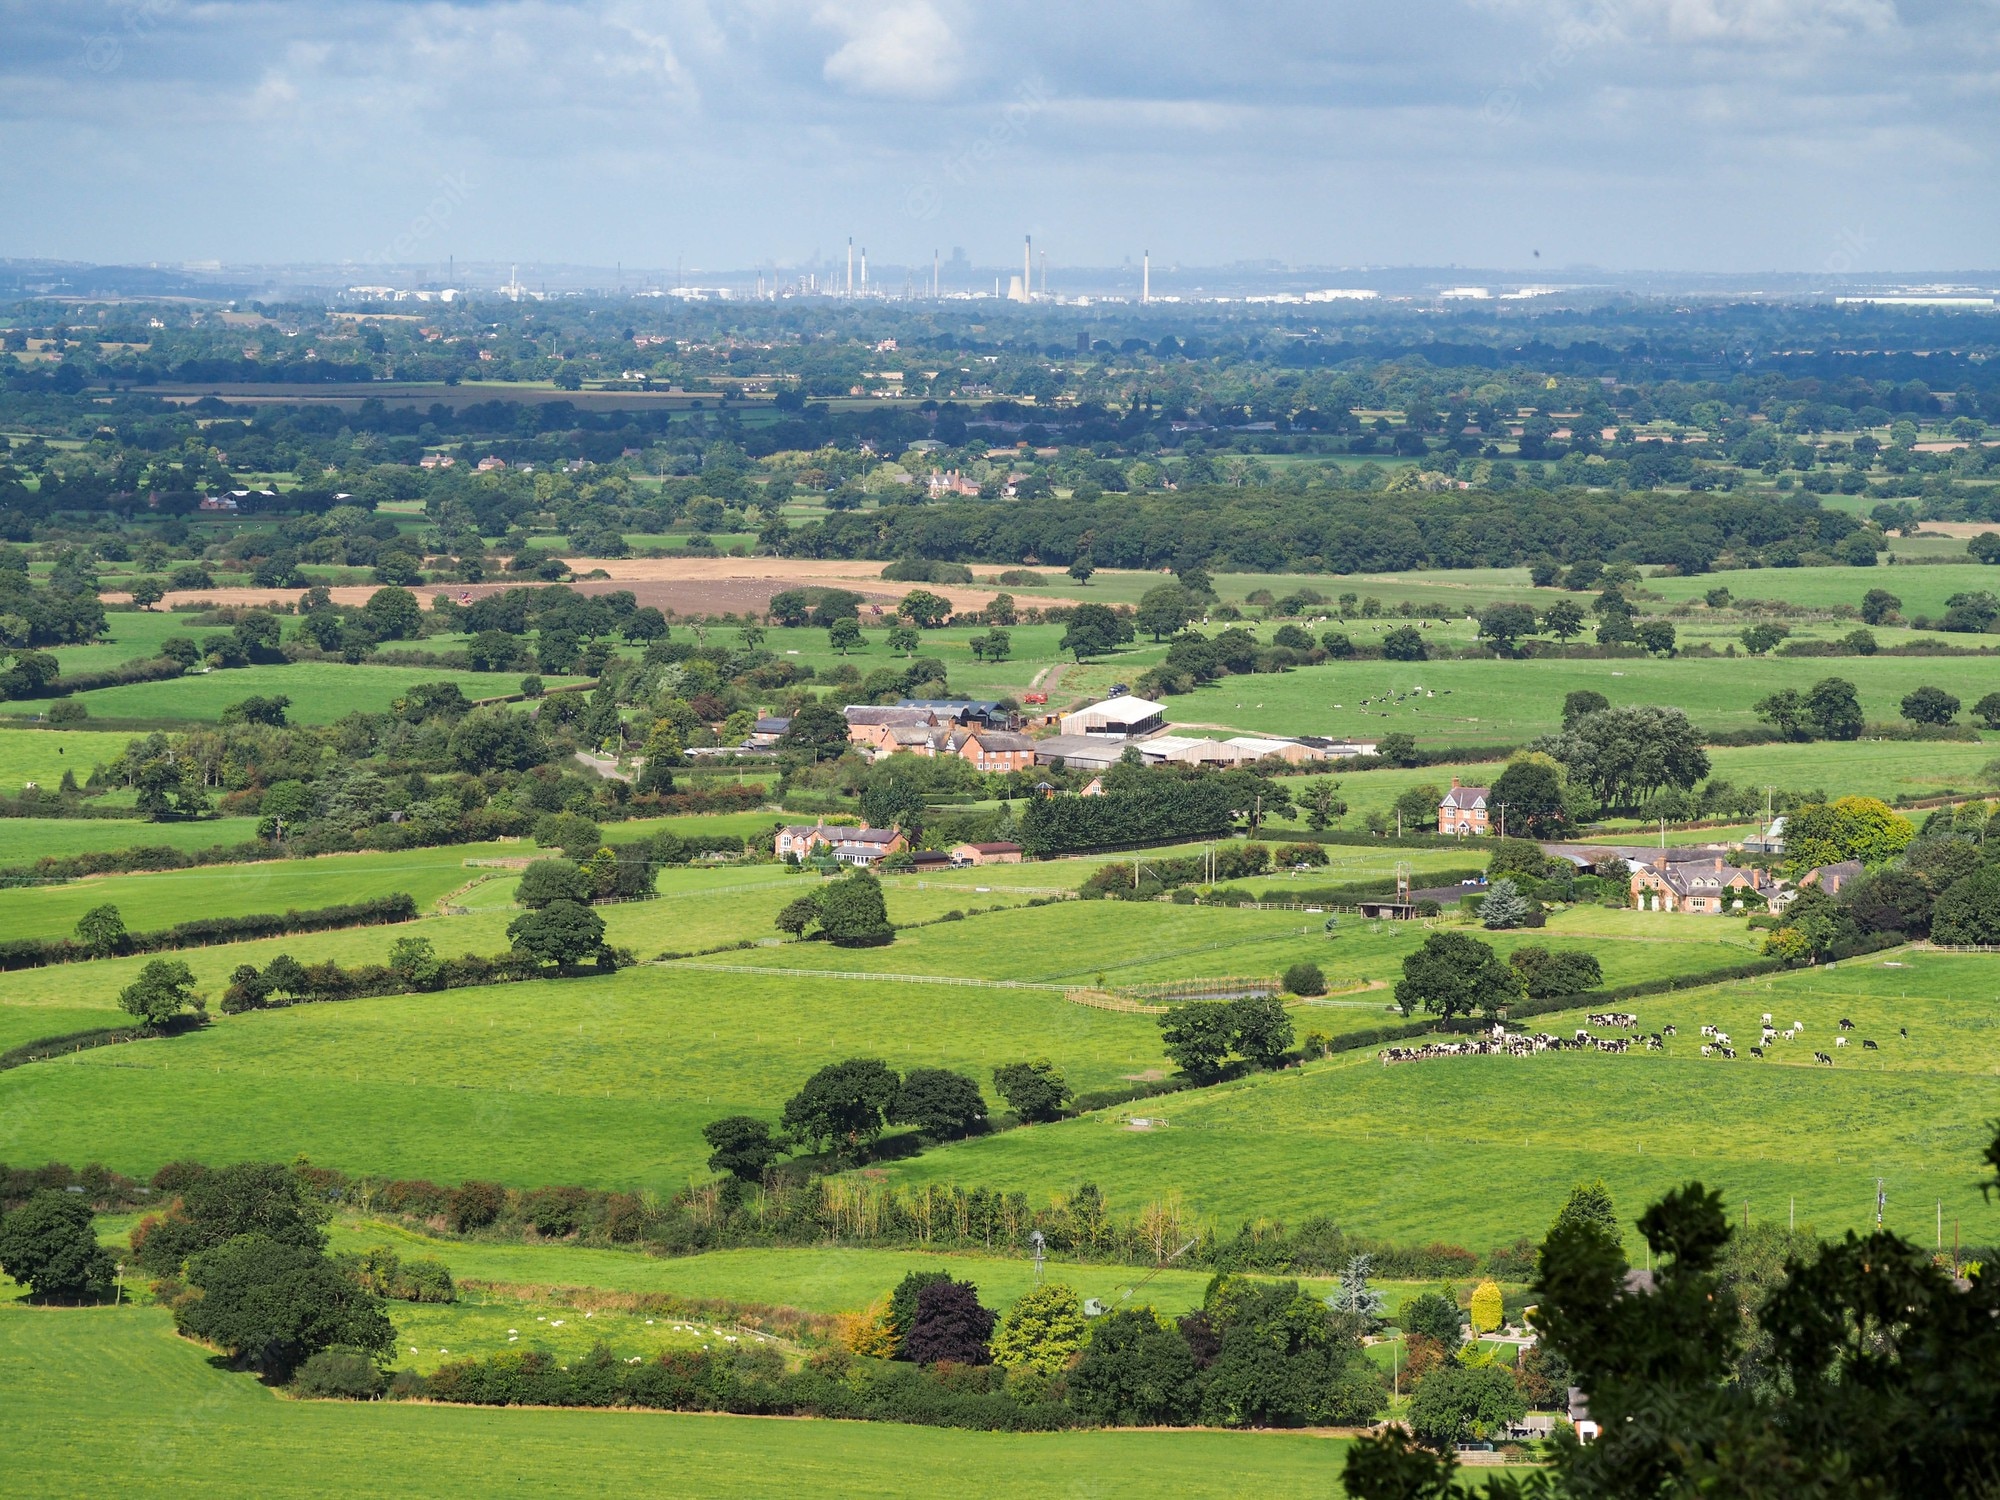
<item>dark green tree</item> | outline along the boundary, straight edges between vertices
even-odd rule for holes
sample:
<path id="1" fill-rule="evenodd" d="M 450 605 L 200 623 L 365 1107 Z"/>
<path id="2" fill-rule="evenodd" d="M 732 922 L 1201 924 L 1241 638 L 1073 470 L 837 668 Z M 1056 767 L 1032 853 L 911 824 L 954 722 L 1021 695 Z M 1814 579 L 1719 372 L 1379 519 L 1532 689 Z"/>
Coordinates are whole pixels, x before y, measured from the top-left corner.
<path id="1" fill-rule="evenodd" d="M 1071 652 L 1079 662 L 1089 657 L 1107 654 L 1134 637 L 1132 621 L 1119 616 L 1106 605 L 1086 604 L 1074 607 L 1059 646 L 1060 650 Z"/>
<path id="2" fill-rule="evenodd" d="M 1428 649 L 1423 637 L 1413 626 L 1401 626 L 1386 632 L 1380 645 L 1384 659 L 1394 661 L 1428 661 Z"/>
<path id="3" fill-rule="evenodd" d="M 1085 1420 L 1109 1426 L 1180 1425 L 1193 1421 L 1200 1408 L 1199 1373 L 1187 1340 L 1177 1331 L 1162 1326 L 1150 1307 L 1111 1312 L 1094 1322 L 1080 1358 L 1068 1375 L 1069 1404 Z"/>
<path id="4" fill-rule="evenodd" d="M 596 911 L 574 901 L 558 899 L 539 909 L 522 912 L 505 929 L 516 953 L 540 963 L 561 967 L 578 964 L 587 958 L 605 953 L 605 924 Z"/>
<path id="5" fill-rule="evenodd" d="M 1244 996 L 1227 1003 L 1231 1048 L 1261 1067 L 1274 1067 L 1293 1043 L 1294 1034 L 1292 1022 L 1282 1003 L 1274 996 Z"/>
<path id="6" fill-rule="evenodd" d="M 901 1083 L 897 1075 L 877 1059 L 851 1059 L 819 1069 L 784 1106 L 781 1125 L 788 1137 L 817 1151 L 830 1146 L 841 1158 L 853 1160 L 863 1154 L 880 1135 Z"/>
<path id="7" fill-rule="evenodd" d="M 107 957 L 122 951 L 127 945 L 128 933 L 118 906 L 107 903 L 92 908 L 79 919 L 76 928 L 76 941 L 93 957 Z"/>
<path id="8" fill-rule="evenodd" d="M 186 1010 L 202 1011 L 204 1002 L 193 990 L 194 976 L 188 965 L 177 960 L 152 959 L 143 967 L 138 977 L 121 991 L 119 1001 L 121 1008 L 138 1017 L 148 1027 L 158 1029 L 178 1018 Z"/>
<path id="9" fill-rule="evenodd" d="M 188 1260 L 186 1282 L 200 1296 L 180 1298 L 175 1305 L 176 1326 L 185 1334 L 214 1345 L 245 1366 L 274 1379 L 282 1379 L 309 1357 L 336 1344 L 353 1347 L 383 1359 L 394 1347 L 395 1331 L 374 1297 L 322 1252 L 252 1234 L 239 1236 Z"/>
<path id="10" fill-rule="evenodd" d="M 1859 738 L 1866 724 L 1855 685 L 1843 678 L 1829 677 L 1818 681 L 1808 690 L 1804 700 L 1805 716 L 1815 735 L 1826 740 L 1847 741 Z"/>
<path id="11" fill-rule="evenodd" d="M 1406 957 L 1394 992 L 1397 1005 L 1406 1017 L 1420 1008 L 1445 1020 L 1475 1013 L 1491 1016 L 1522 998 L 1522 981 L 1516 972 L 1498 958 L 1490 945 L 1455 931 L 1432 932 L 1420 947 Z"/>
<path id="12" fill-rule="evenodd" d="M 1171 1007 L 1158 1018 L 1163 1036 L 1163 1051 L 1191 1080 L 1205 1084 L 1217 1077 L 1234 1041 L 1234 1027 L 1228 1003 L 1196 1001 Z"/>
<path id="13" fill-rule="evenodd" d="M 1921 686 L 1901 699 L 1900 710 L 1903 718 L 1910 723 L 1922 725 L 1945 725 L 1953 722 L 1961 707 L 1960 701 L 1955 695 L 1933 686 Z"/>
<path id="14" fill-rule="evenodd" d="M 996 1089 L 1009 1106 L 1024 1122 L 1040 1122 L 1058 1119 L 1072 1096 L 1070 1089 L 1051 1063 L 1045 1060 L 1001 1065 L 993 1073 Z"/>
<path id="15" fill-rule="evenodd" d="M 765 1170 L 782 1156 L 783 1148 L 775 1138 L 768 1122 L 750 1116 L 734 1115 L 717 1120 L 704 1127 L 701 1135 L 712 1151 L 706 1163 L 711 1171 L 727 1173 L 743 1182 L 760 1182 Z"/>
<path id="16" fill-rule="evenodd" d="M 27 1287 L 36 1300 L 63 1302 L 99 1301 L 112 1294 L 116 1266 L 112 1258 L 96 1241 L 91 1206 L 84 1197 L 45 1189 L 35 1192 L 26 1202 L 0 1220 L 0 1271 Z"/>
<path id="17" fill-rule="evenodd" d="M 540 910 L 557 901 L 583 904 L 591 900 L 592 882 L 580 867 L 568 859 L 549 858 L 532 861 L 522 872 L 514 894 L 517 904 L 531 910 Z"/>
<path id="18" fill-rule="evenodd" d="M 935 1140 L 955 1139 L 972 1133 L 986 1117 L 986 1105 L 977 1084 L 965 1075 L 939 1068 L 914 1068 L 904 1075 L 888 1115 L 891 1123 L 912 1125 Z"/>
<path id="19" fill-rule="evenodd" d="M 857 870 L 823 887 L 817 894 L 819 922 L 825 937 L 835 945 L 850 947 L 883 945 L 893 940 L 894 932 L 888 918 L 880 881 L 868 871 Z"/>
<path id="20" fill-rule="evenodd" d="M 1489 806 L 1506 808 L 1506 824 L 1509 834 L 1533 840 L 1560 837 L 1569 827 L 1568 811 L 1561 779 L 1555 768 L 1538 759 L 1520 759 L 1510 762 L 1489 788 Z"/>

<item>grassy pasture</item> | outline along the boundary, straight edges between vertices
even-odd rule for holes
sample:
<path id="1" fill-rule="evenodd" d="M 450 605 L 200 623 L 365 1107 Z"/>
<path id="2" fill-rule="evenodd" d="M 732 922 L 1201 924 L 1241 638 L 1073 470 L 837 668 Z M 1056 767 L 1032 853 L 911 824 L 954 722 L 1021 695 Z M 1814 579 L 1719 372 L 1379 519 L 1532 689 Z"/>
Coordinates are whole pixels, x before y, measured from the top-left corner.
<path id="1" fill-rule="evenodd" d="M 1860 1227 L 1872 1217 L 1875 1177 L 1886 1179 L 1890 1226 L 1929 1243 L 1941 1202 L 1948 1235 L 1959 1217 L 1971 1242 L 1994 1237 L 2000 1224 L 1976 1192 L 1977 1159 L 1988 1139 L 2000 1059 L 2000 966 L 1991 957 L 1902 951 L 1822 972 L 1679 993 L 1633 1004 L 1647 1029 L 1674 1022 L 1682 1034 L 1661 1054 L 1471 1058 L 1384 1068 L 1367 1054 L 1163 1100 L 1146 1111 L 1168 1117 L 1168 1128 L 1137 1133 L 1102 1115 L 944 1148 L 888 1168 L 901 1181 L 959 1181 L 1032 1191 L 1046 1184 L 1094 1180 L 1119 1211 L 1130 1212 L 1170 1189 L 1217 1222 L 1325 1211 L 1349 1229 L 1407 1237 L 1450 1236 L 1476 1248 L 1542 1229 L 1573 1183 L 1603 1177 L 1628 1220 L 1667 1188 L 1696 1177 L 1765 1219 L 1789 1214 L 1825 1233 Z M 1763 1011 L 1809 1029 L 1763 1064 L 1747 1056 Z M 1699 1056 L 1699 1026 L 1708 1021 L 1732 1032 L 1742 1056 L 1735 1063 Z M 1878 1054 L 1831 1046 L 1842 1015 L 1882 1044 Z M 1581 1011 L 1532 1023 L 1560 1034 L 1581 1023 Z M 1814 1049 L 1838 1055 L 1833 1069 L 1813 1066 Z"/>
<path id="2" fill-rule="evenodd" d="M 1247 1483 L 1270 1495 L 1323 1495 L 1336 1487 L 1346 1445 L 1308 1434 L 1101 1432 L 1027 1436 L 967 1433 L 887 1424 L 769 1420 L 680 1414 L 455 1408 L 397 1403 L 288 1402 L 244 1376 L 219 1373 L 201 1348 L 176 1337 L 164 1308 L 56 1311 L 0 1307 L 0 1384 L 9 1392 L 9 1415 L 0 1444 L 11 1493 L 26 1500 L 89 1493 L 181 1492 L 226 1497 L 315 1497 L 347 1484 L 340 1472 L 359 1467 L 385 1492 L 442 1496 L 485 1494 L 503 1474 L 528 1475 L 539 1493 L 594 1498 L 611 1490 L 650 1491 L 670 1472 L 677 1494 L 724 1497 L 817 1492 L 915 1500 L 940 1493 L 1123 1496 L 1240 1494 Z"/>
<path id="3" fill-rule="evenodd" d="M 1151 1018 L 1094 1011 L 1047 992 L 823 981 L 641 967 L 610 978 L 530 983 L 296 1008 L 220 1021 L 204 1033 L 87 1052 L 0 1073 L 0 1160 L 97 1160 L 145 1173 L 177 1155 L 219 1160 L 302 1153 L 332 1166 L 443 1179 L 486 1175 L 525 1185 L 560 1179 L 671 1191 L 702 1171 L 701 1125 L 725 1113 L 771 1114 L 815 1067 L 853 1055 L 881 1056 L 896 1068 L 927 1064 L 959 1067 L 983 1081 L 997 1062 L 1050 1055 L 1078 1088 L 1098 1087 L 1164 1064 Z M 237 956 L 224 950 L 202 950 L 219 964 Z"/>
<path id="4" fill-rule="evenodd" d="M 701 1171 L 700 1125 L 727 1112 L 771 1114 L 814 1067 L 852 1055 L 960 1068 L 983 1082 L 999 1062 L 1046 1055 L 1082 1090 L 1165 1069 L 1153 1018 L 1076 1006 L 1057 991 L 872 980 L 871 975 L 979 976 L 1066 985 L 1236 973 L 1273 973 L 1298 956 L 1320 960 L 1336 984 L 1389 978 L 1422 931 L 1412 925 L 1346 923 L 1331 943 L 1300 913 L 1069 902 L 920 928 L 886 949 L 847 951 L 803 943 L 718 955 L 726 970 L 646 965 L 608 978 L 522 984 L 315 1006 L 223 1019 L 196 1035 L 82 1053 L 0 1074 L 0 1159 L 97 1159 L 139 1173 L 181 1154 L 218 1160 L 302 1152 L 331 1166 L 448 1179 L 487 1175 L 526 1185 L 550 1179 L 547 1141 L 564 1140 L 563 1177 L 601 1186 L 673 1188 Z M 1584 941 L 1602 956 L 1610 982 L 1739 962 L 1748 949 L 1737 925 L 1589 910 L 1563 915 L 1547 934 L 1503 936 L 1498 943 Z M 18 1041 L 117 1020 L 115 994 L 142 960 L 120 959 L 0 977 L 0 1035 Z M 218 989 L 236 963 L 274 956 L 380 958 L 395 937 L 416 930 L 447 952 L 497 949 L 509 910 L 496 904 L 464 917 L 194 951 L 186 956 L 202 985 Z M 700 921 L 768 922 L 790 888 L 751 882 L 740 892 L 699 891 L 693 880 L 729 872 L 670 872 L 691 894 L 611 908 L 614 941 L 657 942 L 679 907 Z M 1377 991 L 1299 1006 L 1297 1028 L 1335 1033 L 1382 1023 L 1387 995 Z M 959 899 L 951 890 L 916 891 L 890 886 L 897 912 Z"/>
<path id="5" fill-rule="evenodd" d="M 189 852 L 245 842 L 255 837 L 256 820 L 247 816 L 194 822 L 154 823 L 138 819 L 0 819 L 0 865 L 25 865 L 43 857 L 142 847 L 166 846 Z"/>
<path id="6" fill-rule="evenodd" d="M 406 891 L 423 907 L 480 873 L 464 867 L 465 858 L 511 853 L 517 846 L 467 845 L 196 867 L 189 869 L 92 877 L 63 884 L 0 890 L 0 929 L 12 936 L 58 937 L 70 933 L 83 913 L 100 904 L 116 904 L 131 930 L 149 930 L 203 915 L 273 912 L 333 905 Z M 214 828 L 214 824 L 199 824 L 180 827 Z"/>
<path id="7" fill-rule="evenodd" d="M 302 662 L 218 670 L 166 681 L 117 686 L 74 695 L 95 717 L 213 723 L 230 704 L 254 695 L 287 695 L 293 700 L 289 715 L 295 723 L 329 723 L 355 711 L 380 712 L 416 683 L 454 680 L 470 699 L 497 697 L 517 692 L 521 674 L 463 672 L 433 667 L 358 666 L 329 662 Z M 570 677 L 547 679 L 551 687 L 580 680 Z M 15 711 L 41 712 L 39 705 L 22 704 Z"/>
<path id="8" fill-rule="evenodd" d="M 1706 729 L 1757 728 L 1754 702 L 1783 687 L 1803 688 L 1824 675 L 1854 681 L 1866 714 L 1873 720 L 1895 721 L 1901 697 L 1919 683 L 1944 687 L 1968 704 L 2000 684 L 2000 661 L 1975 657 L 1914 660 L 1879 656 L 1814 660 L 1773 657 L 1570 660 L 1455 660 L 1412 663 L 1373 661 L 1306 667 L 1278 675 L 1227 678 L 1172 700 L 1170 716 L 1177 725 L 1290 734 L 1312 733 L 1374 739 L 1397 730 L 1415 735 L 1422 744 L 1517 744 L 1559 728 L 1565 694 L 1585 688 L 1603 693 L 1615 705 L 1655 704 L 1679 706 Z M 1390 700 L 1361 707 L 1362 698 Z M 1437 696 L 1412 697 L 1417 687 Z"/>
<path id="9" fill-rule="evenodd" d="M 689 1298 L 723 1298 L 831 1314 L 865 1308 L 910 1271 L 944 1271 L 978 1286 L 986 1305 L 1004 1310 L 1033 1284 L 1032 1262 L 1020 1256 L 935 1254 L 920 1251 L 834 1247 L 723 1250 L 682 1257 L 656 1257 L 637 1252 L 552 1245 L 494 1244 L 436 1238 L 377 1221 L 338 1219 L 330 1226 L 334 1250 L 361 1250 L 384 1243 L 406 1258 L 424 1255 L 444 1261 L 459 1282 L 474 1280 L 513 1287 L 586 1288 L 627 1293 L 664 1293 Z M 1129 1266 L 1048 1261 L 1045 1277 L 1112 1304 L 1144 1273 Z M 1174 1315 L 1200 1306 L 1211 1273 L 1166 1269 L 1152 1277 L 1140 1299 Z M 1375 1282 L 1393 1305 L 1421 1288 L 1413 1284 Z M 1307 1284 L 1324 1293 L 1334 1285 L 1308 1279 Z"/>
<path id="10" fill-rule="evenodd" d="M 94 765 L 122 753 L 131 735 L 113 732 L 0 727 L 0 789 L 12 794 L 30 781 L 53 793 L 65 770 L 75 771 L 79 784 L 86 779 Z M 32 704 L 17 705 L 32 712 L 42 711 Z"/>

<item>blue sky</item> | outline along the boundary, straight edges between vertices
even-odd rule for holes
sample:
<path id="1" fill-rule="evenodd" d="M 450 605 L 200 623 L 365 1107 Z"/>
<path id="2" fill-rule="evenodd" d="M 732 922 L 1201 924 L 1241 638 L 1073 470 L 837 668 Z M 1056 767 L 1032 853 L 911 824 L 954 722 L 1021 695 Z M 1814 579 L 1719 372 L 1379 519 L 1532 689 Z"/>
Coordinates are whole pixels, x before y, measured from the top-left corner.
<path id="1" fill-rule="evenodd" d="M 97 260 L 273 262 L 477 259 L 728 268 L 833 255 L 851 232 L 884 265 L 963 245 L 977 262 L 1007 262 L 1029 231 L 1055 264 L 1111 265 L 1150 247 L 1158 265 L 1270 258 L 1300 264 L 1403 264 L 1858 272 L 2000 265 L 2000 0 L 1437 0 L 1120 4 L 642 0 L 0 0 L 0 254 Z"/>

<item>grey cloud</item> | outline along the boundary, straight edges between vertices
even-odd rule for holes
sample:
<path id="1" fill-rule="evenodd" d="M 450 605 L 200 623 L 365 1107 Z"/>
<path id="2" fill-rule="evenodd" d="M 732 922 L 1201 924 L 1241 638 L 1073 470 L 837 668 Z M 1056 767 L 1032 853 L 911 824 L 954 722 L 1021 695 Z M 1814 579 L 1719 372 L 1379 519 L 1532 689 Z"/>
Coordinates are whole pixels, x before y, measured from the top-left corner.
<path id="1" fill-rule="evenodd" d="M 1358 2 L 972 5 L 971 0 L 354 0 L 336 7 L 261 0 L 0 0 L 0 196 L 15 206 L 0 252 L 136 258 L 315 259 L 392 244 L 448 175 L 477 182 L 444 234 L 461 255 L 747 264 L 862 235 L 883 255 L 925 260 L 938 240 L 998 257 L 1028 227 L 1068 259 L 1111 261 L 1147 242 L 1190 262 L 1272 254 L 1298 261 L 1518 261 L 1532 245 L 1578 261 L 1664 266 L 1816 265 L 1834 237 L 1860 226 L 1880 263 L 1963 265 L 1989 258 L 1999 212 L 1972 185 L 1993 180 L 2000 11 L 1982 0 L 1416 0 L 1391 7 Z"/>

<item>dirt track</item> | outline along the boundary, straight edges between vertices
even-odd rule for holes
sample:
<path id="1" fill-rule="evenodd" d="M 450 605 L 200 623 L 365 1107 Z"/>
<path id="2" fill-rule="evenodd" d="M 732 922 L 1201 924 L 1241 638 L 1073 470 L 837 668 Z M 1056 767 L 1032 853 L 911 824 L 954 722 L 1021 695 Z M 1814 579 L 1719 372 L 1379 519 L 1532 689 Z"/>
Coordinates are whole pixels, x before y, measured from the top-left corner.
<path id="1" fill-rule="evenodd" d="M 766 558 L 692 557 L 665 559 L 567 559 L 577 573 L 601 570 L 608 578 L 580 581 L 572 586 L 588 594 L 628 588 L 641 603 L 685 615 L 761 613 L 773 595 L 786 589 L 812 585 L 850 589 L 885 607 L 913 588 L 924 587 L 949 599 L 956 610 L 982 610 L 1000 590 L 982 586 L 901 584 L 881 579 L 881 562 Z M 168 593 L 165 607 L 205 601 L 220 606 L 295 605 L 303 589 L 213 588 Z M 426 603 L 436 593 L 476 598 L 524 583 L 510 579 L 475 585 L 439 583 L 415 590 Z M 360 605 L 376 590 L 372 585 L 335 587 L 329 591 L 335 604 Z M 1038 606 L 1075 605 L 1075 599 L 1034 596 L 1030 602 Z M 129 602 L 129 595 L 105 592 L 105 602 Z"/>

